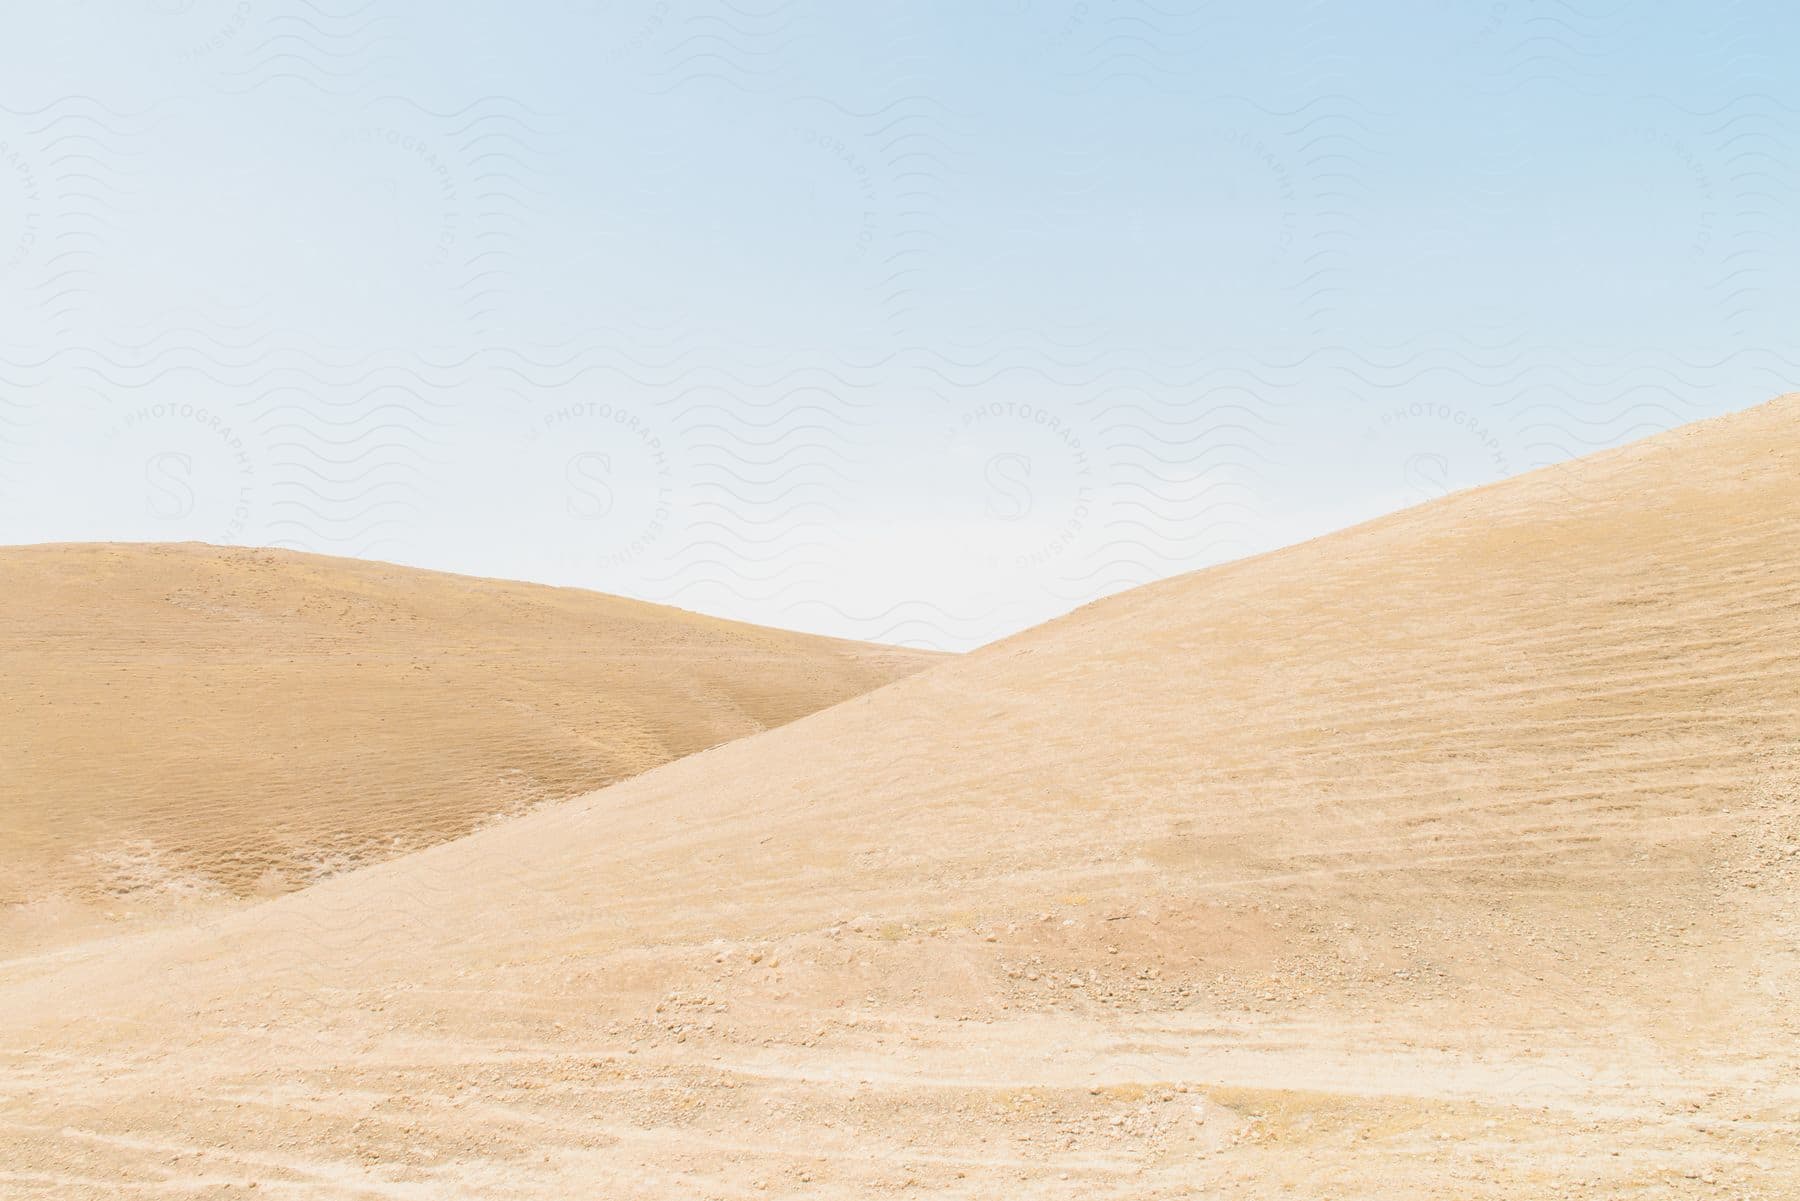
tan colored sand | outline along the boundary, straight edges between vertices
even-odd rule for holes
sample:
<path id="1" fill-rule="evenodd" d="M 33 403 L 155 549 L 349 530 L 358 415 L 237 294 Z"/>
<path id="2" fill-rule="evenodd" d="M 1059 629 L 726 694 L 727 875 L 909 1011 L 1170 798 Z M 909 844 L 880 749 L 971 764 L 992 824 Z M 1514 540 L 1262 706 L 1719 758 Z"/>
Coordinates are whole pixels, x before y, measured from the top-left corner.
<path id="1" fill-rule="evenodd" d="M 570 1198 L 1796 1197 L 1800 1180 L 1800 401 L 1790 400 L 1432 505 L 1279 553 L 1134 591 L 823 712 L 470 836 L 198 926 L 0 964 L 0 1182 L 29 1197 L 212 1196 Z"/>
<path id="2" fill-rule="evenodd" d="M 775 631 L 603 595 L 287 552 L 188 545 L 49 545 L 0 549 L 0 793 L 0 946 L 69 935 L 81 916 L 166 913 L 235 897 L 284 892 L 337 872 L 457 837 L 498 816 L 587 791 L 709 746 L 785 723 L 917 669 L 937 656 Z"/>

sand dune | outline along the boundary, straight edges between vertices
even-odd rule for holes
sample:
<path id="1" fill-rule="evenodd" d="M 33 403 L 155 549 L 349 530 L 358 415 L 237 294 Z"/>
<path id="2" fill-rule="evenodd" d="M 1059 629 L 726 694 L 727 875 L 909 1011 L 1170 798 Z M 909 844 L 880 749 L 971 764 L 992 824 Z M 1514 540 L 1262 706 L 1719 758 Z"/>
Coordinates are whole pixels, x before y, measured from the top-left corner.
<path id="1" fill-rule="evenodd" d="M 609 596 L 278 551 L 187 545 L 47 545 L 0 550 L 0 763 L 6 766 L 0 817 L 0 945 L 67 935 L 92 913 L 142 914 L 291 889 L 343 870 L 457 837 L 500 815 L 591 790 L 700 749 L 784 723 L 918 669 L 935 656 L 764 629 Z"/>
<path id="2" fill-rule="evenodd" d="M 677 761 L 601 791 L 199 926 L 0 963 L 0 1108 L 9 1186 L 28 1196 L 221 1195 L 444 1197 L 1651 1197 L 1800 1196 L 1800 450 L 1800 401 L 1788 400 L 1433 504 L 1304 545 L 1132 592 L 777 729 Z"/>

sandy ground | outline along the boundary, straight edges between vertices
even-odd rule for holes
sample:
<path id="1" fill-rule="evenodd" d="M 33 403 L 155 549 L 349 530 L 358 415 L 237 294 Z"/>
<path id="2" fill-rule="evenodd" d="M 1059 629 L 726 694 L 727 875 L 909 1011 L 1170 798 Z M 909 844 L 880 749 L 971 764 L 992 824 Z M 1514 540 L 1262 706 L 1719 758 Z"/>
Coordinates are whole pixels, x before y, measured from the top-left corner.
<path id="1" fill-rule="evenodd" d="M 45 545 L 0 549 L 0 951 L 47 947 L 122 921 L 214 915 L 246 896 L 268 896 L 454 837 L 549 799 L 566 799 L 690 753 L 793 720 L 937 661 L 934 655 L 773 631 L 609 596 L 296 553 L 189 545 Z"/>
<path id="2" fill-rule="evenodd" d="M 1800 401 L 1783 401 L 1286 550 L 1125 594 L 819 713 L 467 836 L 209 921 L 0 962 L 0 1186 L 19 1197 L 576 1198 L 1795 1197 L 1800 1186 Z"/>

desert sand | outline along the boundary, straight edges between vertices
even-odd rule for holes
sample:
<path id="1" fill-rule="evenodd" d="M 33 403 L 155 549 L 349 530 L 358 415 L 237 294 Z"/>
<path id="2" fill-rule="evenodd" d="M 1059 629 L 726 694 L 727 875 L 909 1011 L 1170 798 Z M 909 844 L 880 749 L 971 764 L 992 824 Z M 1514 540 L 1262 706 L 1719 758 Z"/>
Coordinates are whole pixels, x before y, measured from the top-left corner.
<path id="1" fill-rule="evenodd" d="M 0 1189 L 25 1197 L 585 1198 L 1800 1197 L 1800 399 L 1790 399 L 1431 504 L 1306 544 L 1133 591 L 800 719 L 441 844 L 209 919 L 0 962 Z"/>
<path id="2" fill-rule="evenodd" d="M 0 766 L 0 953 L 95 934 L 95 925 L 190 916 L 251 896 L 267 896 L 453 837 L 546 800 L 569 798 L 712 745 L 782 724 L 923 667 L 936 655 L 798 635 L 594 593 L 482 579 L 293 552 L 184 545 L 73 545 L 0 548 Z"/>

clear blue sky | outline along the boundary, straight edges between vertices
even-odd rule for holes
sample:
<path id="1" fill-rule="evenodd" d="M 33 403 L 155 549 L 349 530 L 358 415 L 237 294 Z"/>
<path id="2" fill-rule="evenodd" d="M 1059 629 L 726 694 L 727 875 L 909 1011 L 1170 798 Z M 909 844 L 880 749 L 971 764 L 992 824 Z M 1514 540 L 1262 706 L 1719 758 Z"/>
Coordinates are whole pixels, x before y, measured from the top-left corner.
<path id="1" fill-rule="evenodd" d="M 1798 19 L 1776 3 L 1191 4 L 1114 2 L 877 5 L 616 3 L 485 4 L 384 0 L 123 0 L 20 6 L 0 18 L 0 541 L 185 538 L 278 545 L 600 588 L 774 624 L 956 648 L 982 642 L 1101 595 L 1760 400 L 1796 387 Z"/>

